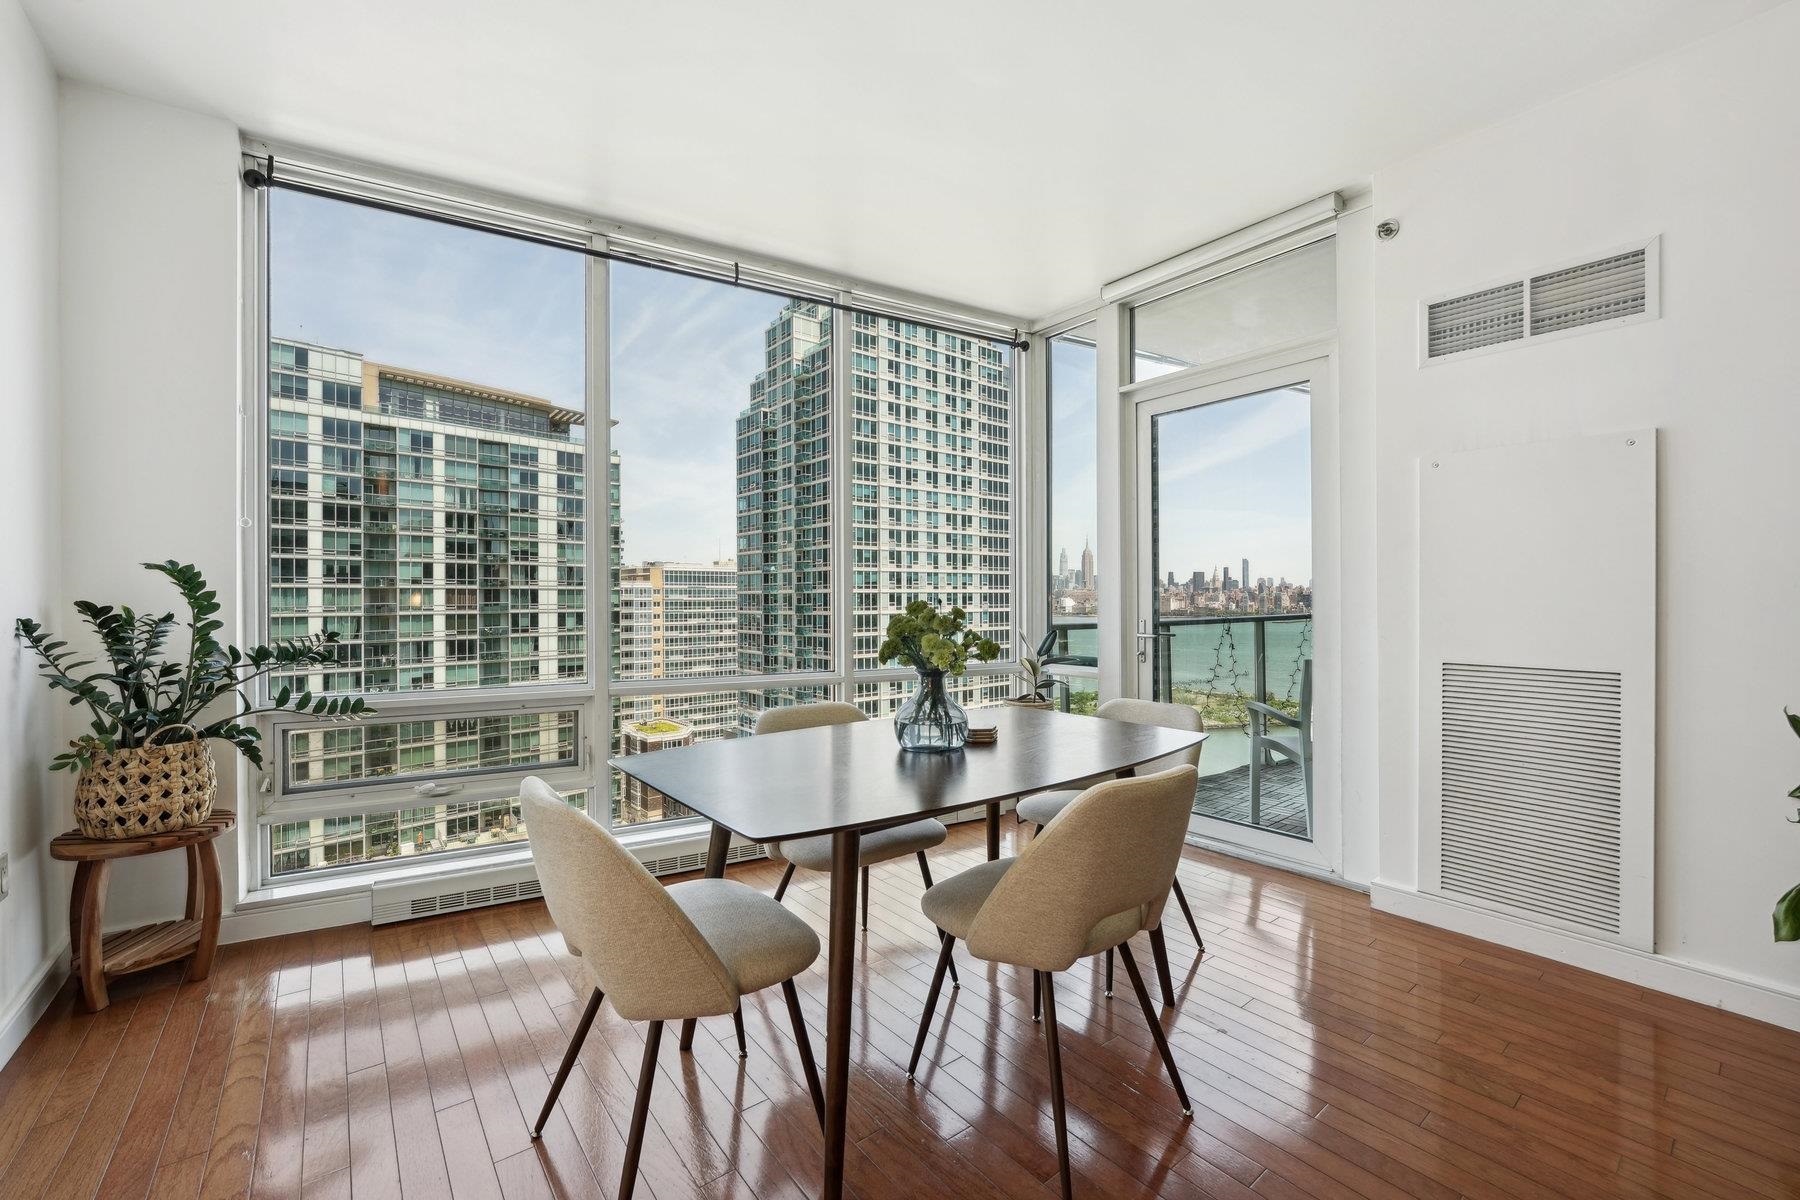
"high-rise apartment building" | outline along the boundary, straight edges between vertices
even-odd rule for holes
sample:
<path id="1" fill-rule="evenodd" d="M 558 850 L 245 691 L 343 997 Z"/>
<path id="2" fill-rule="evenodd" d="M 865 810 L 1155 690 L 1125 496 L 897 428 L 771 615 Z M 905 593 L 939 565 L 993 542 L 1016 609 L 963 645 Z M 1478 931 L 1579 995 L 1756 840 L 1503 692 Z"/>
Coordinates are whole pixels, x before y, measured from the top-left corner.
<path id="1" fill-rule="evenodd" d="M 620 679 L 674 679 L 733 674 L 738 667 L 738 573 L 736 564 L 728 561 L 709 564 L 648 563 L 623 566 L 617 604 L 620 615 Z M 620 697 L 620 719 L 626 723 L 663 719 L 683 723 L 699 741 L 736 732 L 739 702 L 736 692 L 700 693 Z"/>
<path id="2" fill-rule="evenodd" d="M 276 678 L 273 686 L 333 693 L 438 690 L 548 682 L 587 675 L 587 590 L 584 414 L 536 397 L 367 360 L 360 354 L 279 337 L 269 344 L 269 635 L 288 639 L 335 629 L 343 638 L 336 664 Z M 542 712 L 507 717 L 387 723 L 295 732 L 286 750 L 291 787 L 355 778 L 422 775 L 477 766 L 537 766 L 573 757 L 574 713 Z M 516 810 L 504 802 L 296 822 L 271 830 L 277 872 L 515 836 Z M 609 525 L 618 526 L 618 461 L 610 463 Z"/>
<path id="3" fill-rule="evenodd" d="M 915 598 L 966 609 L 973 627 L 1011 649 L 1013 540 L 1010 390 L 1006 348 L 921 325 L 858 313 L 849 315 L 851 402 L 849 437 L 852 582 L 848 644 L 857 669 L 873 669 L 887 619 Z M 766 368 L 752 381 L 750 401 L 738 418 L 739 668 L 745 674 L 830 668 L 830 343 L 834 314 L 815 302 L 793 301 L 766 330 Z M 873 713 L 886 714 L 905 693 L 903 689 L 871 686 L 855 698 Z M 978 701 L 1007 694 L 1007 683 L 965 683 L 964 694 Z M 753 723 L 755 705 L 788 699 L 747 695 L 744 722 Z"/>
<path id="4" fill-rule="evenodd" d="M 335 628 L 344 638 L 338 664 L 281 681 L 314 691 L 381 692 L 554 681 L 586 674 L 585 451 L 582 414 L 534 397 L 365 360 L 360 354 L 278 339 L 270 347 L 270 634 L 289 638 Z"/>

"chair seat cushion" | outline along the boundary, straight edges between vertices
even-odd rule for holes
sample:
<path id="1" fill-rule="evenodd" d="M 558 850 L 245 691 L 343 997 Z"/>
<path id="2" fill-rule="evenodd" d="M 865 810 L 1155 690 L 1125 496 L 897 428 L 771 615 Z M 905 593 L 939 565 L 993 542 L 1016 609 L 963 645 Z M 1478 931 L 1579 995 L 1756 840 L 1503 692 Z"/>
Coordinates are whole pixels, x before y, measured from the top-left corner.
<path id="1" fill-rule="evenodd" d="M 977 914 L 1014 862 L 1014 858 L 1000 858 L 963 871 L 926 891 L 920 904 L 927 919 L 959 941 L 966 941 Z M 1089 934 L 1082 956 L 1098 954 L 1123 942 L 1143 928 L 1144 910 L 1135 908 L 1103 919 Z"/>
<path id="2" fill-rule="evenodd" d="M 860 838 L 860 864 L 866 866 L 937 847 L 946 840 L 946 827 L 936 819 L 927 818 L 865 834 Z M 828 834 L 773 844 L 767 848 L 772 858 L 784 859 L 809 870 L 828 871 L 831 866 L 832 837 Z"/>
<path id="3" fill-rule="evenodd" d="M 820 954 L 819 938 L 805 921 L 753 888 L 729 879 L 700 879 L 669 885 L 667 892 L 717 954 L 741 994 L 749 994 L 791 978 L 808 968 Z"/>
<path id="4" fill-rule="evenodd" d="M 1082 793 L 1076 789 L 1063 789 L 1038 793 L 1024 798 L 1018 802 L 1016 810 L 1020 819 L 1042 826 L 1047 825 Z"/>

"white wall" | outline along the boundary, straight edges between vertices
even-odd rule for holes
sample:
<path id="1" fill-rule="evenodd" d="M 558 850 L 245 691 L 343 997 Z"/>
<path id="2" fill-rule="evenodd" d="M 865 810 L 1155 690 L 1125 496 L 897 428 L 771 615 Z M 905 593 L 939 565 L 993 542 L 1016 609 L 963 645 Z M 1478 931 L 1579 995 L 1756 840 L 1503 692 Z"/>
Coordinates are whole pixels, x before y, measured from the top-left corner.
<path id="1" fill-rule="evenodd" d="M 15 0 L 0 0 L 0 361 L 6 365 L 7 384 L 0 389 L 0 506 L 9 516 L 0 526 L 0 615 L 7 636 L 0 646 L 0 849 L 10 856 L 9 896 L 0 903 L 0 1063 L 33 1017 L 33 993 L 39 981 L 49 979 L 66 939 L 67 870 L 47 857 L 47 842 L 60 828 L 60 790 L 47 772 L 58 705 L 36 676 L 34 663 L 10 634 L 16 616 L 47 616 L 58 594 L 60 460 L 57 384 L 57 172 L 56 83 L 49 64 Z"/>
<path id="2" fill-rule="evenodd" d="M 1661 429 L 1656 949 L 1662 964 L 1612 960 L 1606 968 L 1672 987 L 1668 961 L 1768 988 L 1713 989 L 1690 971 L 1690 993 L 1792 1023 L 1800 996 L 1800 949 L 1770 942 L 1770 907 L 1800 876 L 1800 830 L 1784 824 L 1784 794 L 1800 777 L 1800 746 L 1781 720 L 1783 704 L 1800 706 L 1800 492 L 1795 485 L 1800 438 L 1800 246 L 1794 225 L 1800 182 L 1800 5 L 1790 4 L 1667 57 L 1376 174 L 1373 216 L 1401 221 L 1399 239 L 1373 247 L 1377 402 L 1375 424 L 1381 737 L 1379 765 L 1381 881 L 1402 891 L 1418 884 L 1416 461 L 1421 454 L 1650 425 Z M 1663 319 L 1421 369 L 1416 366 L 1418 301 L 1616 247 L 1652 234 L 1663 234 Z"/>
<path id="3" fill-rule="evenodd" d="M 1341 869 L 1344 879 L 1366 886 L 1379 874 L 1377 765 L 1380 724 L 1377 696 L 1380 662 L 1375 614 L 1377 517 L 1375 501 L 1376 443 L 1375 345 L 1372 306 L 1375 212 L 1363 201 L 1340 217 L 1335 242 L 1339 317 L 1337 342 L 1338 472 L 1337 514 L 1339 579 L 1337 603 L 1339 627 L 1338 737 Z"/>
<path id="4" fill-rule="evenodd" d="M 237 517 L 241 471 L 238 426 L 240 306 L 238 136 L 227 122 L 66 81 L 61 91 L 63 505 L 63 555 L 56 616 L 63 630 L 74 620 L 66 605 L 77 598 L 165 611 L 179 607 L 179 597 L 167 581 L 137 565 L 172 558 L 198 565 L 218 591 L 229 629 L 238 607 Z M 180 915 L 185 867 L 180 854 L 118 863 L 110 882 L 106 922 L 112 928 Z M 216 743 L 222 805 L 232 805 L 237 786 L 236 763 L 228 747 Z M 237 852 L 231 836 L 219 842 L 227 906 L 237 893 Z"/>

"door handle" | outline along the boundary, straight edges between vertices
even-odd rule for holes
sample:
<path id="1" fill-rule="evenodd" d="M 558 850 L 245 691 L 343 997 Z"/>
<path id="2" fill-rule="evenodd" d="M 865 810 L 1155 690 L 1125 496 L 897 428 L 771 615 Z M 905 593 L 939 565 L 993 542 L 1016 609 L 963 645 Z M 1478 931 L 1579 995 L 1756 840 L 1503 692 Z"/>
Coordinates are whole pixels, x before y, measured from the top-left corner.
<path id="1" fill-rule="evenodd" d="M 1147 622 L 1140 619 L 1139 630 L 1135 636 L 1138 644 L 1137 659 L 1140 664 L 1147 663 L 1149 649 L 1146 643 L 1157 640 L 1172 640 L 1175 636 L 1172 631 L 1150 631 L 1146 629 Z"/>

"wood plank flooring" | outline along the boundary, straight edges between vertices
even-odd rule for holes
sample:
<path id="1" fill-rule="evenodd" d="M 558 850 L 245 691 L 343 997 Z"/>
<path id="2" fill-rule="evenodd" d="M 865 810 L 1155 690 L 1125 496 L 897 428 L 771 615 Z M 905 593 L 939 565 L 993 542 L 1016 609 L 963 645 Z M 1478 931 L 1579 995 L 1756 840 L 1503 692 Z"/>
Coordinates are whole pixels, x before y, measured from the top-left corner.
<path id="1" fill-rule="evenodd" d="M 1179 921 L 1167 928 L 1180 1008 L 1164 1019 L 1196 1109 L 1183 1121 L 1139 1009 L 1124 988 L 1109 1001 L 1089 963 L 1058 978 L 1077 1195 L 1097 1198 L 1400 1197 L 1800 1197 L 1800 1035 L 1371 911 L 1364 896 L 1191 850 L 1181 874 L 1208 944 L 1202 957 Z M 178 963 L 118 982 L 106 1012 L 82 1015 L 68 987 L 0 1075 L 0 1196 L 142 1198 L 613 1197 L 644 1033 L 604 1007 L 541 1143 L 527 1136 L 587 990 L 542 906 L 533 902 L 378 929 L 358 926 L 222 947 L 210 980 L 187 983 Z M 963 986 L 942 1004 L 915 1084 L 903 1072 L 934 958 L 913 862 L 875 868 L 872 928 L 860 941 L 847 1179 L 864 1200 L 1054 1197 L 1056 1176 L 1043 1039 L 1030 1018 L 1030 975 L 959 957 Z M 704 1021 L 691 1058 L 666 1037 L 639 1193 L 663 1200 L 786 1200 L 817 1195 L 821 1145 L 781 997 L 774 988 L 745 1002 L 750 1057 L 738 1060 L 729 1017 Z M 961 826 L 932 858 L 938 879 L 982 860 L 980 825 Z M 825 932 L 824 877 L 802 873 L 788 893 L 788 906 Z M 825 986 L 821 963 L 798 982 L 821 1054 Z M 732 876 L 772 891 L 778 871 L 763 862 L 732 868 Z"/>

